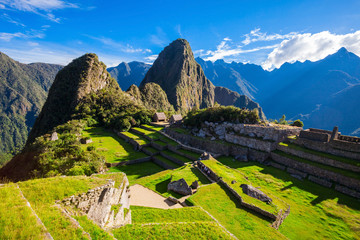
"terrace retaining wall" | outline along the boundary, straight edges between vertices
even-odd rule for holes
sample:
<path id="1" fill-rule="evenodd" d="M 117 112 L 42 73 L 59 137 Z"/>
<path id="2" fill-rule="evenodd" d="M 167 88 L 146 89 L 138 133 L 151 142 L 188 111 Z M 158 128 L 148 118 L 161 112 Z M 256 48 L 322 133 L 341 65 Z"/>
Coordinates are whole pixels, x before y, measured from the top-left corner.
<path id="1" fill-rule="evenodd" d="M 164 152 L 160 152 L 160 155 L 177 164 L 181 166 L 185 165 L 186 164 L 182 161 L 177 159 L 176 158 L 166 154 Z"/>
<path id="2" fill-rule="evenodd" d="M 153 162 L 158 165 L 164 168 L 165 169 L 174 169 L 174 167 L 167 164 L 159 159 L 155 156 L 153 156 L 151 157 Z"/>
<path id="3" fill-rule="evenodd" d="M 280 145 L 278 145 L 277 149 L 290 154 L 303 158 L 316 162 L 327 165 L 343 169 L 348 170 L 355 172 L 359 172 L 360 174 L 360 167 L 342 162 L 340 161 L 325 157 L 316 155 L 288 147 Z"/>
<path id="4" fill-rule="evenodd" d="M 336 183 L 352 189 L 356 191 L 360 192 L 360 181 L 356 179 L 344 176 L 340 174 L 330 171 L 311 165 L 294 160 L 280 155 L 276 153 L 272 152 L 271 155 L 272 160 L 279 164 L 289 167 L 308 174 L 318 178 L 321 178 L 327 181 Z"/>
<path id="5" fill-rule="evenodd" d="M 329 143 L 325 143 L 308 140 L 299 138 L 299 139 L 294 140 L 290 140 L 290 142 L 292 142 L 301 146 L 314 150 L 331 154 L 357 160 L 360 160 L 360 153 L 356 152 L 352 152 L 343 150 L 341 149 L 344 149 L 344 146 L 337 146 L 335 145 L 341 141 L 339 140 L 330 141 Z M 346 146 L 349 143 L 345 143 Z"/>

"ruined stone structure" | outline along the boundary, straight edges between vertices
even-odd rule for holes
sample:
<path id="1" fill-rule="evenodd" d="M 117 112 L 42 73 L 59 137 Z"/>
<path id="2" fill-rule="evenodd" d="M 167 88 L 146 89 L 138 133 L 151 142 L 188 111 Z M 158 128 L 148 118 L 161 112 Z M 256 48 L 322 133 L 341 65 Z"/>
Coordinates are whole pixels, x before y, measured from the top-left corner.
<path id="1" fill-rule="evenodd" d="M 123 180 L 118 188 L 115 188 L 115 181 L 109 179 L 107 184 L 88 191 L 89 192 L 71 196 L 61 201 L 66 206 L 73 206 L 79 209 L 82 213 L 86 214 L 89 219 L 93 220 L 96 224 L 105 229 L 112 228 L 116 228 L 127 224 L 131 224 L 130 195 L 129 183 L 125 174 Z"/>
<path id="2" fill-rule="evenodd" d="M 180 194 L 185 196 L 190 195 L 192 195 L 192 190 L 188 185 L 184 178 L 182 178 L 176 181 L 173 181 L 168 184 L 167 189 L 168 191 L 172 191 Z"/>

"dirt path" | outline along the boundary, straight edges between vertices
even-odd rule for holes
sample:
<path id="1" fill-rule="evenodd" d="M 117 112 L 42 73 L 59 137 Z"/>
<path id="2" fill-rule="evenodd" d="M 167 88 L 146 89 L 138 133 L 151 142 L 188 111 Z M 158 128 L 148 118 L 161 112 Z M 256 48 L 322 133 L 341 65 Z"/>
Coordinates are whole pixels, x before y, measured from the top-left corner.
<path id="1" fill-rule="evenodd" d="M 157 208 L 166 209 L 181 208 L 183 207 L 179 204 L 175 204 L 172 202 L 168 200 L 159 194 L 149 189 L 137 184 L 136 184 L 130 187 L 130 195 L 131 193 L 130 201 L 130 205 L 137 206 L 141 206 Z"/>

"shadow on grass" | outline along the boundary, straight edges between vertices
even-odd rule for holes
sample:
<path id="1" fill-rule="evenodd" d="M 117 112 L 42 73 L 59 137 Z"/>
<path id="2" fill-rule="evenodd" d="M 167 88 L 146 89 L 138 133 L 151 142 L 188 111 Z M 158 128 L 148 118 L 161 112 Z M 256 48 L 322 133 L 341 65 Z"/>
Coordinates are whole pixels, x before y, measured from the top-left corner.
<path id="1" fill-rule="evenodd" d="M 311 201 L 311 205 L 315 205 L 324 201 L 328 199 L 338 199 L 338 204 L 346 205 L 351 208 L 356 210 L 360 210 L 360 202 L 354 198 L 341 193 L 332 188 L 327 188 L 309 181 L 305 180 L 302 181 L 293 177 L 288 173 L 282 170 L 275 168 L 271 166 L 266 166 L 261 164 L 257 162 L 243 162 L 233 161 L 229 158 L 220 158 L 219 161 L 228 166 L 236 169 L 237 168 L 239 169 L 247 167 L 256 166 L 262 168 L 261 173 L 271 175 L 276 178 L 284 182 L 291 182 L 291 184 L 281 189 L 283 191 L 295 187 L 310 193 L 318 197 Z"/>
<path id="2" fill-rule="evenodd" d="M 150 175 L 163 171 L 164 171 L 164 169 L 154 163 L 149 161 L 150 162 L 145 162 L 136 164 L 128 165 L 114 167 L 110 168 L 114 171 L 124 172 L 128 177 L 136 175 L 137 176 L 133 179 L 136 179 Z"/>
<path id="3" fill-rule="evenodd" d="M 193 168 L 190 168 L 193 174 L 197 176 L 196 177 L 204 184 L 208 184 L 211 183 L 197 168 L 191 167 Z"/>
<path id="4" fill-rule="evenodd" d="M 167 189 L 168 184 L 171 182 L 171 175 L 170 177 L 163 181 L 156 184 L 155 186 L 155 190 L 160 193 L 163 194 L 167 192 L 168 192 Z M 180 194 L 176 193 L 172 191 L 169 191 L 170 194 L 174 197 L 179 198 L 184 197 Z"/>

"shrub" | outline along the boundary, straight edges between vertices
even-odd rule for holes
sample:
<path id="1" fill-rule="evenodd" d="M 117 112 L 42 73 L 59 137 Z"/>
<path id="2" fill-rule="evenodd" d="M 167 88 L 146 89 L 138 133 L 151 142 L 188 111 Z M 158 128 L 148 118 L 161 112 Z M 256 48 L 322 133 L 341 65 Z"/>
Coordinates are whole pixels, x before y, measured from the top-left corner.
<path id="1" fill-rule="evenodd" d="M 189 112 L 184 120 L 184 124 L 190 126 L 195 126 L 199 127 L 202 123 L 206 121 L 213 122 L 222 122 L 245 123 L 255 124 L 260 122 L 259 113 L 257 109 L 251 110 L 246 109 L 242 109 L 232 106 L 224 106 L 216 105 L 215 107 L 204 109 L 198 110 L 194 109 Z"/>
<path id="2" fill-rule="evenodd" d="M 295 120 L 291 125 L 292 126 L 301 127 L 305 126 L 304 125 L 302 121 L 298 119 L 299 120 Z"/>

